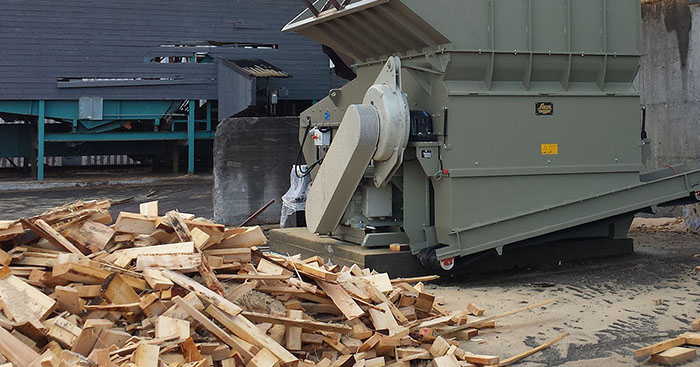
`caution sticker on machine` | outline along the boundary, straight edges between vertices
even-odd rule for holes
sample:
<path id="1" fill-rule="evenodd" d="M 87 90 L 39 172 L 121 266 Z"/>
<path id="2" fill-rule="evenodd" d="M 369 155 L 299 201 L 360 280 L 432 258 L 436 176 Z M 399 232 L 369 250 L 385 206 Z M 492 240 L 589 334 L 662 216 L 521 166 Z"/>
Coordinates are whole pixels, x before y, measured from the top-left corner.
<path id="1" fill-rule="evenodd" d="M 544 155 L 558 155 L 558 144 L 541 144 L 541 154 Z"/>

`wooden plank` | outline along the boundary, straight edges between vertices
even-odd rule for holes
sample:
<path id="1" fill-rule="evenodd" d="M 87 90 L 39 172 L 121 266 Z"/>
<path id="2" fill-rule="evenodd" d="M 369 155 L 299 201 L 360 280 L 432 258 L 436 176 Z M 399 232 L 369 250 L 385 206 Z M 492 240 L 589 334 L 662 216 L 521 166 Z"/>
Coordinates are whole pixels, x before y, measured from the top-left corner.
<path id="1" fill-rule="evenodd" d="M 470 354 L 466 354 L 465 359 L 467 362 L 479 365 L 485 365 L 489 366 L 494 365 L 498 365 L 500 361 L 500 356 L 495 356 Z"/>
<path id="2" fill-rule="evenodd" d="M 184 254 L 182 255 L 140 255 L 137 257 L 136 268 L 137 271 L 142 271 L 151 268 L 160 268 L 174 270 L 193 270 L 202 264 L 203 259 L 202 254 Z"/>
<path id="3" fill-rule="evenodd" d="M 679 336 L 685 339 L 685 344 L 696 346 L 700 346 L 700 333 L 696 332 L 689 332 L 683 334 Z"/>
<path id="4" fill-rule="evenodd" d="M 24 232 L 24 228 L 21 223 L 17 222 L 5 221 L 0 221 L 0 242 L 7 241 L 23 234 Z"/>
<path id="5" fill-rule="evenodd" d="M 275 367 L 279 366 L 280 361 L 271 351 L 266 348 L 262 348 L 245 367 Z"/>
<path id="6" fill-rule="evenodd" d="M 151 202 L 141 203 L 139 206 L 139 210 L 140 214 L 146 216 L 157 217 L 158 215 L 158 201 L 149 201 Z"/>
<path id="7" fill-rule="evenodd" d="M 433 360 L 433 366 L 436 367 L 460 367 L 460 365 L 456 358 L 453 354 L 449 354 L 444 356 L 438 357 Z"/>
<path id="8" fill-rule="evenodd" d="M 670 339 L 639 349 L 635 351 L 635 358 L 641 358 L 660 353 L 671 348 L 681 346 L 687 343 L 684 337 L 675 337 L 677 338 Z"/>
<path id="9" fill-rule="evenodd" d="M 65 263 L 55 265 L 52 271 L 52 276 L 58 278 L 68 281 L 92 285 L 101 284 L 113 273 L 104 269 L 98 268 L 99 264 L 95 262 L 90 262 L 89 265 L 85 265 L 73 263 Z M 122 275 L 125 281 L 133 288 L 142 291 L 148 288 L 145 280 L 126 275 Z"/>
<path id="10" fill-rule="evenodd" d="M 59 308 L 63 311 L 67 311 L 73 314 L 78 315 L 82 313 L 85 305 L 86 301 L 80 298 L 80 293 L 77 289 L 70 287 L 57 286 L 55 288 L 56 300 L 58 303 Z"/>
<path id="11" fill-rule="evenodd" d="M 78 232 L 84 237 L 90 245 L 93 245 L 100 249 L 104 249 L 105 246 L 110 242 L 114 235 L 116 231 L 112 228 L 108 227 L 103 224 L 91 221 L 86 221 Z"/>
<path id="12" fill-rule="evenodd" d="M 133 357 L 133 361 L 137 367 L 159 367 L 159 362 L 160 346 L 142 343 L 138 345 L 138 346 L 134 352 Z"/>
<path id="13" fill-rule="evenodd" d="M 17 367 L 28 367 L 33 361 L 38 359 L 40 355 L 0 326 L 0 353 Z"/>
<path id="14" fill-rule="evenodd" d="M 215 324 L 207 317 L 198 311 L 188 303 L 184 301 L 181 297 L 177 296 L 173 298 L 173 302 L 195 320 L 215 336 L 239 353 L 242 359 L 246 362 L 253 358 L 253 353 L 248 349 L 245 346 Z"/>
<path id="15" fill-rule="evenodd" d="M 531 355 L 549 347 L 554 344 L 563 339 L 569 335 L 568 333 L 564 333 L 556 338 L 528 351 L 512 357 L 506 359 L 502 361 L 498 364 L 499 367 L 508 366 L 521 360 Z"/>
<path id="16" fill-rule="evenodd" d="M 485 311 L 481 308 L 477 306 L 472 303 L 470 303 L 467 305 L 467 309 L 471 315 L 476 316 L 483 316 Z"/>
<path id="17" fill-rule="evenodd" d="M 364 312 L 340 285 L 317 280 L 317 283 L 349 321 L 360 317 L 364 315 Z"/>
<path id="18" fill-rule="evenodd" d="M 404 283 L 408 283 L 427 282 L 436 280 L 440 278 L 440 276 L 436 275 L 428 275 L 430 276 L 425 276 L 406 278 L 399 278 L 391 279 L 392 284 Z"/>
<path id="19" fill-rule="evenodd" d="M 368 281 L 376 288 L 383 293 L 391 292 L 393 289 L 390 279 L 387 273 L 381 273 L 364 277 L 362 278 Z"/>
<path id="20" fill-rule="evenodd" d="M 47 240 L 54 245 L 61 249 L 64 249 L 85 259 L 88 259 L 83 252 L 82 252 L 74 245 L 63 236 L 52 228 L 49 224 L 40 219 L 33 224 L 23 220 L 23 224 L 28 226 L 36 233 Z"/>
<path id="21" fill-rule="evenodd" d="M 212 304 L 205 310 L 208 314 L 216 319 L 220 323 L 233 332 L 237 336 L 244 340 L 261 348 L 267 348 L 285 365 L 291 365 L 297 363 L 298 359 L 273 339 L 259 329 L 251 322 L 242 315 L 231 317 L 227 315 Z"/>
<path id="22" fill-rule="evenodd" d="M 133 213 L 121 212 L 118 216 L 113 228 L 118 232 L 134 234 L 143 234 L 148 235 L 152 233 L 156 230 L 156 222 L 158 218 L 157 216 L 150 216 Z"/>
<path id="23" fill-rule="evenodd" d="M 148 268 L 143 270 L 142 273 L 146 281 L 153 290 L 160 290 L 167 289 L 173 286 L 174 284 L 173 282 L 166 278 L 161 274 L 160 270 Z"/>
<path id="24" fill-rule="evenodd" d="M 697 358 L 697 354 L 695 349 L 679 347 L 673 347 L 661 353 L 657 354 L 651 356 L 652 363 L 667 365 L 671 366 L 695 360 Z"/>
<path id="25" fill-rule="evenodd" d="M 289 350 L 295 350 L 293 351 L 301 350 L 302 346 L 301 333 L 302 335 L 302 328 L 298 326 L 293 326 L 287 325 L 285 336 L 285 347 Z M 287 310 L 287 317 L 291 319 L 295 319 L 302 320 L 304 315 L 303 311 L 297 310 Z M 253 320 L 249 316 L 244 314 L 249 320 Z"/>
<path id="26" fill-rule="evenodd" d="M 201 250 L 204 245 L 208 242 L 211 236 L 199 228 L 196 227 L 191 229 L 191 235 L 195 246 Z"/>
<path id="27" fill-rule="evenodd" d="M 209 265 L 206 257 L 202 256 L 202 263 L 197 268 L 203 280 L 207 287 L 222 297 L 225 293 L 224 288 Z M 192 237 L 188 227 L 178 212 L 174 211 L 167 212 L 166 216 L 181 241 L 192 241 Z M 195 253 L 201 253 L 201 250 L 195 246 Z"/>
<path id="28" fill-rule="evenodd" d="M 162 270 L 163 276 L 184 288 L 196 293 L 196 294 L 210 303 L 218 307 L 230 315 L 235 316 L 239 314 L 242 310 L 240 307 L 218 294 L 186 276 L 170 270 Z"/>
<path id="29" fill-rule="evenodd" d="M 279 275 L 271 274 L 217 274 L 217 278 L 221 280 L 286 280 L 291 278 L 292 276 L 291 274 L 287 275 L 283 274 Z"/>
<path id="30" fill-rule="evenodd" d="M 313 330 L 333 332 L 344 334 L 349 334 L 353 331 L 351 327 L 341 324 L 331 324 L 294 317 L 285 317 L 261 313 L 245 311 L 241 314 L 251 321 L 262 323 L 269 323 L 283 325 L 291 327 L 300 327 L 309 330 Z"/>
<path id="31" fill-rule="evenodd" d="M 104 298 L 110 302 L 117 305 L 139 303 L 140 299 L 138 295 L 130 285 L 126 281 L 123 276 L 119 274 L 115 274 L 109 281 L 103 294 Z"/>
<path id="32" fill-rule="evenodd" d="M 133 260 L 142 255 L 162 255 L 195 254 L 195 249 L 194 242 L 187 242 L 143 247 L 118 250 L 107 256 L 104 260 L 111 263 L 117 263 L 121 266 L 125 266 Z"/>
<path id="33" fill-rule="evenodd" d="M 175 335 L 180 341 L 184 341 L 190 337 L 190 325 L 189 321 L 176 319 L 164 316 L 159 316 L 155 324 L 155 338 L 169 338 Z"/>
<path id="34" fill-rule="evenodd" d="M 219 244 L 212 246 L 212 248 L 246 248 L 263 245 L 263 244 L 267 243 L 267 239 L 259 226 L 245 228 L 242 232 L 237 233 L 232 236 L 224 238 Z"/>
<path id="35" fill-rule="evenodd" d="M 31 322 L 32 321 L 43 320 L 57 308 L 57 302 L 46 295 L 42 292 L 15 276 L 10 274 L 0 280 L 0 302 L 5 313 L 17 323 Z"/>

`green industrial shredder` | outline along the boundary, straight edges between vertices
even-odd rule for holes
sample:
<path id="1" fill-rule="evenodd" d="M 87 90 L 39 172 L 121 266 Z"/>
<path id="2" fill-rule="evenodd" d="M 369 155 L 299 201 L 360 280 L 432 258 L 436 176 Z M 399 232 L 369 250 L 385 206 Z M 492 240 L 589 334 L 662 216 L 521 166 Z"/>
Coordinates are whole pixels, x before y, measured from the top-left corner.
<path id="1" fill-rule="evenodd" d="M 633 84 L 640 65 L 641 43 L 641 13 L 639 0 L 318 0 L 285 27 L 283 32 L 297 32 L 355 60 L 352 69 L 358 77 L 300 114 L 300 143 L 313 180 L 306 203 L 307 239 L 322 241 L 329 238 L 369 249 L 407 243 L 423 265 L 448 271 L 462 258 L 486 252 L 504 254 L 512 244 L 533 244 L 576 239 L 625 239 L 634 215 L 641 211 L 653 212 L 657 206 L 697 202 L 700 172 L 681 165 L 644 173 L 644 165 L 650 153 L 650 139 L 646 136 L 638 92 Z M 292 235 L 282 239 L 281 232 L 273 234 L 274 242 L 295 242 Z M 334 253 L 331 245 L 323 252 Z"/>

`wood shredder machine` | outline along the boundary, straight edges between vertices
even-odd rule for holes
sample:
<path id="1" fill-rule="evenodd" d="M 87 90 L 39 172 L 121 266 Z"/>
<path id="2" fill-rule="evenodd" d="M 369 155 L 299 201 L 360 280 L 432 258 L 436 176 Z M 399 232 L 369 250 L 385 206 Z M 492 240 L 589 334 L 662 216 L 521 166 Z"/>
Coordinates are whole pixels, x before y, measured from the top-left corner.
<path id="1" fill-rule="evenodd" d="M 698 202 L 700 172 L 681 165 L 645 172 L 644 165 L 650 154 L 651 141 L 645 132 L 639 93 L 633 83 L 640 67 L 641 41 L 641 13 L 639 0 L 320 0 L 313 3 L 306 0 L 307 9 L 285 27 L 283 32 L 298 32 L 355 61 L 351 66 L 357 77 L 300 114 L 299 137 L 307 168 L 297 173 L 313 178 L 305 204 L 308 231 L 370 248 L 405 243 L 425 266 L 449 270 L 463 257 L 486 252 L 504 253 L 512 244 L 535 244 L 560 240 L 590 238 L 626 238 L 633 216 L 640 211 L 654 212 L 657 206 Z"/>

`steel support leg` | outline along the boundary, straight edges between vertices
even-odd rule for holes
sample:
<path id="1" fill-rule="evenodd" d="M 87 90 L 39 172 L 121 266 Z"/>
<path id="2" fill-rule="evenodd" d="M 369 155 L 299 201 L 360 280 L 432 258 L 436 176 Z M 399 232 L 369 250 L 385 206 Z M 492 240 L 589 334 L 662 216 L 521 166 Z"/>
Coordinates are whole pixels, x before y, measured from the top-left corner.
<path id="1" fill-rule="evenodd" d="M 196 100 L 190 100 L 189 104 L 188 129 L 187 127 L 188 135 L 188 173 L 190 174 L 194 173 L 195 143 L 195 112 Z"/>
<path id="2" fill-rule="evenodd" d="M 37 148 L 37 180 L 42 181 L 44 178 L 44 170 L 45 148 L 45 103 L 44 99 L 39 101 L 38 121 Z"/>

